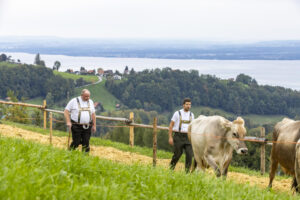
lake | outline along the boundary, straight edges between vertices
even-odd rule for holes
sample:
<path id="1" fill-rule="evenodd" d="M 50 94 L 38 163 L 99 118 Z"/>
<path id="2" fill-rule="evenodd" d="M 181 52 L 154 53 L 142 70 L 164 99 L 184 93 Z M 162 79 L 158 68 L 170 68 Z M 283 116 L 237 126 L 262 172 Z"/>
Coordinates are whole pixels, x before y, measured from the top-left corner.
<path id="1" fill-rule="evenodd" d="M 106 70 L 111 69 L 115 71 L 116 70 L 123 72 L 127 65 L 129 69 L 134 68 L 135 71 L 141 71 L 145 69 L 151 69 L 169 67 L 173 69 L 188 70 L 194 69 L 199 71 L 199 74 L 208 74 L 215 75 L 223 79 L 234 78 L 239 74 L 242 73 L 246 74 L 256 79 L 259 84 L 266 84 L 276 86 L 281 86 L 298 90 L 300 90 L 300 60 L 203 60 L 189 59 L 185 60 L 177 59 L 163 59 L 141 58 L 118 58 L 96 57 L 79 57 L 60 55 L 44 55 L 40 55 L 41 59 L 45 61 L 47 67 L 51 68 L 56 60 L 61 61 L 61 66 L 60 71 L 65 71 L 68 69 L 78 70 L 82 66 L 88 69 L 96 69 L 100 67 Z M 3 52 L 6 54 L 12 56 L 12 59 L 20 59 L 22 63 L 33 64 L 35 56 L 36 54 Z"/>

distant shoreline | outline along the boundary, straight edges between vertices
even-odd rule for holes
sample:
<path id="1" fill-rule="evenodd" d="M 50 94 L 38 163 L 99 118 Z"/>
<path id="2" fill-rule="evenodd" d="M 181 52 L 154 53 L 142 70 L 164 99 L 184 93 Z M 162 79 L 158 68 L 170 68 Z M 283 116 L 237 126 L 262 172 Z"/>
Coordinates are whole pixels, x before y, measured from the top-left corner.
<path id="1" fill-rule="evenodd" d="M 99 68 L 106 70 L 110 69 L 114 71 L 117 70 L 122 73 L 127 65 L 129 70 L 133 68 L 136 71 L 149 70 L 158 68 L 161 69 L 167 67 L 174 69 L 185 70 L 195 70 L 199 71 L 199 74 L 207 74 L 214 75 L 223 79 L 235 78 L 239 74 L 243 73 L 248 75 L 255 79 L 260 84 L 266 84 L 274 86 L 281 86 L 298 90 L 300 90 L 300 60 L 229 60 L 179 59 L 166 59 L 144 58 L 126 58 L 104 57 L 67 56 L 61 55 L 40 54 L 41 59 L 45 61 L 47 67 L 51 68 L 56 60 L 61 62 L 61 66 L 60 71 L 65 71 L 68 69 L 79 70 L 81 66 L 85 67 L 87 70 L 91 70 Z M 22 63 L 33 64 L 34 58 L 36 54 L 23 53 L 17 52 L 3 52 L 11 56 L 15 60 L 20 59 Z"/>

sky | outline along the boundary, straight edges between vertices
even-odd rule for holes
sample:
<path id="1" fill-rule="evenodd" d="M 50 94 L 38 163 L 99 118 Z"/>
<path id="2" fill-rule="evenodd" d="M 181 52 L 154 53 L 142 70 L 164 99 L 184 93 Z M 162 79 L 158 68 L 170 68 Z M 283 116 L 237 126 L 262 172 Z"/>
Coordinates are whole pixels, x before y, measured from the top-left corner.
<path id="1" fill-rule="evenodd" d="M 0 0 L 0 36 L 54 36 L 72 38 L 120 38 L 141 39 L 145 38 L 158 39 L 181 39 L 221 41 L 243 41 L 282 40 L 300 40 L 300 0 L 84 0 Z"/>

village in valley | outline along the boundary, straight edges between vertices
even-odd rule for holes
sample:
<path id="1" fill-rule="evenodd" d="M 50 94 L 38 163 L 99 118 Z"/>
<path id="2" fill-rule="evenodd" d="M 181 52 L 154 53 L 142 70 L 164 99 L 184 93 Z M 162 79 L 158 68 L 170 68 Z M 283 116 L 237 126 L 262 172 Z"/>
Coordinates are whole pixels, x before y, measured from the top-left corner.
<path id="1" fill-rule="evenodd" d="M 128 66 L 126 66 L 123 74 L 116 70 L 116 71 L 114 74 L 113 70 L 105 70 L 102 68 L 98 68 L 96 72 L 95 68 L 94 70 L 88 70 L 84 68 L 86 67 L 81 67 L 79 71 L 75 71 L 72 69 L 68 69 L 64 72 L 79 75 L 95 75 L 101 78 L 108 79 L 120 80 L 122 79 L 122 75 L 127 75 L 129 73 Z"/>

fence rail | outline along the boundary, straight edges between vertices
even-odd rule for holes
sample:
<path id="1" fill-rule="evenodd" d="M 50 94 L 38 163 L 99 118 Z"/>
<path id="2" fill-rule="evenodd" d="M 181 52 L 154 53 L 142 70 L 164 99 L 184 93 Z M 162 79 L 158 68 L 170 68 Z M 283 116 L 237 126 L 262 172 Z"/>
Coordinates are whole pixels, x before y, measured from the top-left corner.
<path id="1" fill-rule="evenodd" d="M 133 112 L 131 112 L 129 118 L 111 117 L 96 115 L 96 119 L 104 120 L 109 121 L 113 121 L 126 123 L 126 124 L 130 129 L 129 145 L 134 147 L 134 129 L 135 127 L 144 128 L 148 128 L 153 129 L 153 166 L 157 165 L 156 164 L 156 160 L 157 136 L 157 130 L 169 130 L 169 127 L 159 126 L 157 126 L 157 118 L 154 118 L 154 120 L 153 125 L 150 125 L 134 123 L 134 116 Z M 46 100 L 44 100 L 42 105 L 38 105 L 19 102 L 4 101 L 0 101 L 0 104 L 13 105 L 28 107 L 36 108 L 41 109 L 44 113 L 44 129 L 48 128 L 47 127 L 47 112 L 51 113 L 50 114 L 50 121 L 49 125 L 51 126 L 49 127 L 50 133 L 50 145 L 52 142 L 52 122 L 53 120 L 52 113 L 63 114 L 65 113 L 62 111 L 47 108 Z M 274 143 L 272 142 L 268 142 L 266 138 L 265 137 L 265 131 L 263 127 L 261 129 L 261 137 L 258 137 L 248 136 L 243 139 L 245 141 L 257 143 L 261 145 L 261 174 L 265 174 L 265 146 L 267 145 L 271 145 Z M 70 139 L 70 130 L 69 133 L 69 138 L 67 139 Z M 185 133 L 187 132 L 182 132 Z"/>

